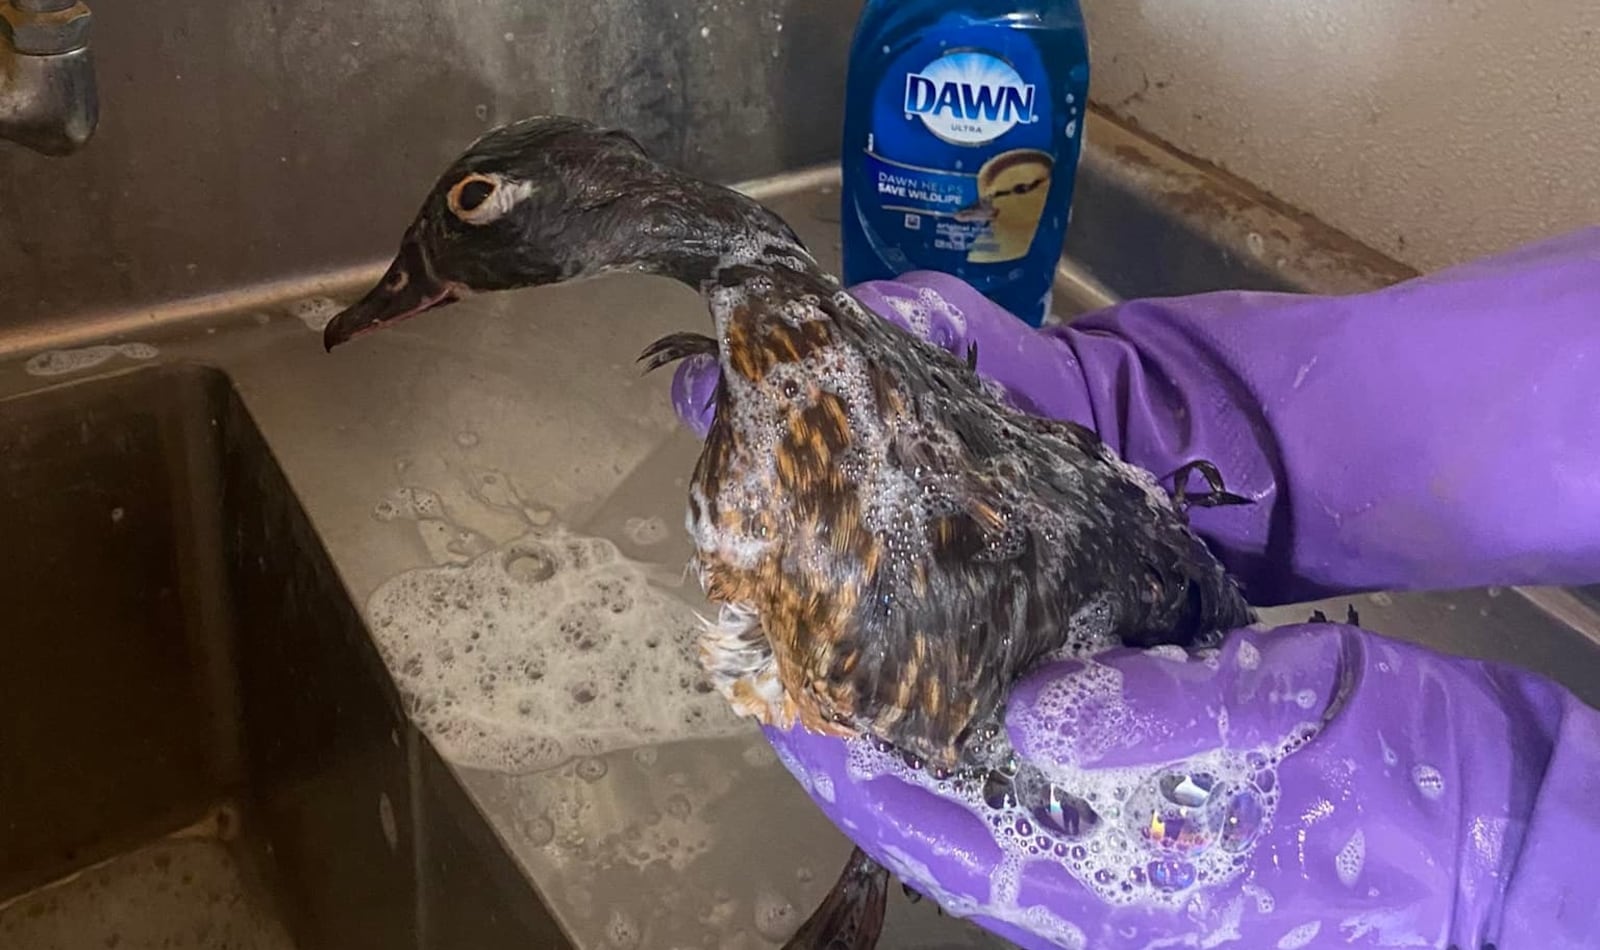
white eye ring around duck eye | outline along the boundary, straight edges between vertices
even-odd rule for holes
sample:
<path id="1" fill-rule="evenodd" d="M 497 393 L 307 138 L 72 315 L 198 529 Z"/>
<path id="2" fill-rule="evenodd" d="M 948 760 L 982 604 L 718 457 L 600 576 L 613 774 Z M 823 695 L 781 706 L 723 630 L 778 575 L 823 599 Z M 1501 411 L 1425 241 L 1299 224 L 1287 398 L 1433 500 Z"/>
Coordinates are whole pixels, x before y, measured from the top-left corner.
<path id="1" fill-rule="evenodd" d="M 499 219 L 515 205 L 533 193 L 534 187 L 527 182 L 508 180 L 497 175 L 473 172 L 465 176 L 453 185 L 446 196 L 450 212 L 465 223 L 476 225 L 484 225 Z"/>

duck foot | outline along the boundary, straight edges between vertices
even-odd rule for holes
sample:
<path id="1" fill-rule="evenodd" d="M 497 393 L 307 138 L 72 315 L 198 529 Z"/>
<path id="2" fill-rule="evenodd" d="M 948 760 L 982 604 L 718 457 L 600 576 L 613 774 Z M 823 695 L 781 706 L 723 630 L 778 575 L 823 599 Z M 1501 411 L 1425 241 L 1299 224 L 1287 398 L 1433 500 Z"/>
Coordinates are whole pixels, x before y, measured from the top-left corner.
<path id="1" fill-rule="evenodd" d="M 1225 490 L 1223 479 L 1216 465 L 1208 460 L 1200 459 L 1181 465 L 1172 475 L 1174 484 L 1173 499 L 1178 508 L 1197 507 L 1211 507 L 1254 504 L 1253 500 Z M 1210 490 L 1202 494 L 1189 494 L 1187 487 L 1189 474 L 1199 472 Z"/>
<path id="2" fill-rule="evenodd" d="M 1355 607 L 1351 604 L 1347 604 L 1347 615 L 1345 623 L 1350 626 L 1360 626 L 1359 615 Z M 1330 623 L 1329 618 L 1319 609 L 1313 611 L 1311 618 L 1307 621 L 1310 623 Z"/>
<path id="3" fill-rule="evenodd" d="M 852 852 L 839 878 L 817 909 L 784 946 L 784 950 L 872 950 L 878 943 L 885 915 L 890 873 L 857 847 Z"/>

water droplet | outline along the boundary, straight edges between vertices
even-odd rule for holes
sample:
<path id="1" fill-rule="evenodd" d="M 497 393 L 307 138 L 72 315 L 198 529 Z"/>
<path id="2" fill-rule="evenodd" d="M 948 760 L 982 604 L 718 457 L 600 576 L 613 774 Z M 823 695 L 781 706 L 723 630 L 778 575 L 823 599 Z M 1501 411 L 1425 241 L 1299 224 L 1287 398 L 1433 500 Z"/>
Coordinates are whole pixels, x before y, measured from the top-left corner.
<path id="1" fill-rule="evenodd" d="M 642 936 L 639 927 L 632 919 L 619 909 L 613 911 L 607 925 L 607 938 L 612 945 L 623 950 L 629 950 L 639 945 Z"/>
<path id="2" fill-rule="evenodd" d="M 1147 868 L 1150 882 L 1157 888 L 1168 891 L 1182 890 L 1195 882 L 1196 872 L 1193 865 L 1185 861 L 1170 859 L 1151 861 Z"/>
<path id="3" fill-rule="evenodd" d="M 1162 776 L 1159 783 L 1163 796 L 1169 801 L 1184 808 L 1197 808 L 1203 806 L 1208 800 L 1215 785 L 1215 777 L 1205 773 L 1191 775 L 1179 773 L 1169 773 Z"/>
<path id="4" fill-rule="evenodd" d="M 780 895 L 770 892 L 761 892 L 756 896 L 754 904 L 754 920 L 756 930 L 764 937 L 775 942 L 787 940 L 799 926 L 800 922 L 793 904 Z"/>
<path id="5" fill-rule="evenodd" d="M 1206 847 L 1216 840 L 1223 818 L 1220 808 L 1213 801 L 1216 785 L 1215 778 L 1209 774 L 1166 773 L 1159 778 L 1154 793 L 1148 787 L 1135 793 L 1128 806 L 1129 816 L 1145 839 L 1160 847 L 1189 850 Z"/>
<path id="6" fill-rule="evenodd" d="M 1014 805 L 1016 801 L 1014 789 L 1009 779 L 998 771 L 990 771 L 986 777 L 983 790 L 984 801 L 993 809 L 1002 809 Z"/>
<path id="7" fill-rule="evenodd" d="M 680 793 L 669 796 L 665 804 L 665 809 L 668 815 L 678 819 L 685 819 L 691 814 L 692 806 L 688 798 Z"/>
<path id="8" fill-rule="evenodd" d="M 1246 787 L 1232 792 L 1227 798 L 1223 809 L 1219 840 L 1221 847 L 1231 853 L 1239 853 L 1248 850 L 1261 831 L 1265 813 L 1265 807 L 1260 794 L 1252 787 Z"/>
<path id="9" fill-rule="evenodd" d="M 1365 853 L 1365 843 L 1364 832 L 1357 829 L 1335 857 L 1336 872 L 1342 884 L 1348 887 L 1353 887 L 1357 880 L 1364 865 Z"/>
<path id="10" fill-rule="evenodd" d="M 1287 933 L 1277 942 L 1276 947 L 1280 950 L 1300 950 L 1310 944 L 1316 937 L 1320 931 L 1321 921 L 1314 921 L 1298 926 Z"/>
<path id="11" fill-rule="evenodd" d="M 530 819 L 521 824 L 522 836 L 527 843 L 536 847 L 548 844 L 554 839 L 555 831 L 553 822 L 547 816 L 541 815 Z"/>
<path id="12" fill-rule="evenodd" d="M 1444 781 L 1440 772 L 1433 766 L 1426 764 L 1417 764 L 1412 770 L 1413 781 L 1419 792 L 1425 797 L 1431 800 L 1438 800 L 1444 793 Z"/>
<path id="13" fill-rule="evenodd" d="M 553 577 L 556 571 L 556 563 L 549 553 L 538 549 L 519 548 L 511 551 L 505 565 L 506 572 L 516 580 L 530 584 L 543 582 Z"/>
<path id="14" fill-rule="evenodd" d="M 1054 785 L 1046 785 L 1040 800 L 1031 806 L 1031 813 L 1045 827 L 1069 839 L 1077 839 L 1088 835 L 1099 821 L 1099 816 L 1086 801 Z"/>
<path id="15" fill-rule="evenodd" d="M 391 851 L 397 851 L 399 842 L 397 821 L 393 803 L 385 791 L 379 795 L 378 807 L 380 824 L 385 839 Z"/>

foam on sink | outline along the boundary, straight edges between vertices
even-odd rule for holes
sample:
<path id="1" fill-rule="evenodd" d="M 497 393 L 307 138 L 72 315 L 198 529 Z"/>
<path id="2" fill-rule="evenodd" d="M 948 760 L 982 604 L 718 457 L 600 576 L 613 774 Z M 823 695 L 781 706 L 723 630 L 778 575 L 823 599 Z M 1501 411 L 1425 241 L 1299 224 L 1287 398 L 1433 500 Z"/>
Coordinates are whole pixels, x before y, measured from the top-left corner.
<path id="1" fill-rule="evenodd" d="M 327 297 L 314 296 L 291 303 L 287 309 L 290 314 L 301 321 L 308 329 L 321 333 L 342 308 L 337 302 Z"/>
<path id="2" fill-rule="evenodd" d="M 54 350 L 42 352 L 29 359 L 24 365 L 25 373 L 36 376 L 54 376 L 80 372 L 99 366 L 119 355 L 129 359 L 143 361 L 153 359 L 159 355 L 159 350 L 153 345 L 142 343 L 104 344 L 72 349 Z"/>
<path id="3" fill-rule="evenodd" d="M 738 734 L 747 729 L 704 678 L 695 654 L 702 624 L 690 609 L 651 584 L 642 566 L 623 557 L 612 542 L 557 530 L 529 535 L 461 564 L 413 570 L 387 581 L 370 597 L 368 616 L 379 647 L 408 702 L 413 718 L 446 757 L 463 765 L 505 772 L 525 772 L 551 767 L 574 757 L 682 739 Z"/>

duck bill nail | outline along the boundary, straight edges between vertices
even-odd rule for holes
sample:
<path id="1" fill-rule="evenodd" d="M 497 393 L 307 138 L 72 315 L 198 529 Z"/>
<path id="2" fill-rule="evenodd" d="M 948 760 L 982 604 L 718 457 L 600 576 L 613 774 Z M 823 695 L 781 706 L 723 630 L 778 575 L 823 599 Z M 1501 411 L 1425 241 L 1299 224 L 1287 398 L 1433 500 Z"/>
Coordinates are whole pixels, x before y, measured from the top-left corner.
<path id="1" fill-rule="evenodd" d="M 358 301 L 335 316 L 324 329 L 324 345 L 327 350 L 361 336 L 427 311 L 445 306 L 459 299 L 458 288 L 453 284 L 437 280 L 431 273 L 418 247 L 408 242 L 377 285 Z"/>

